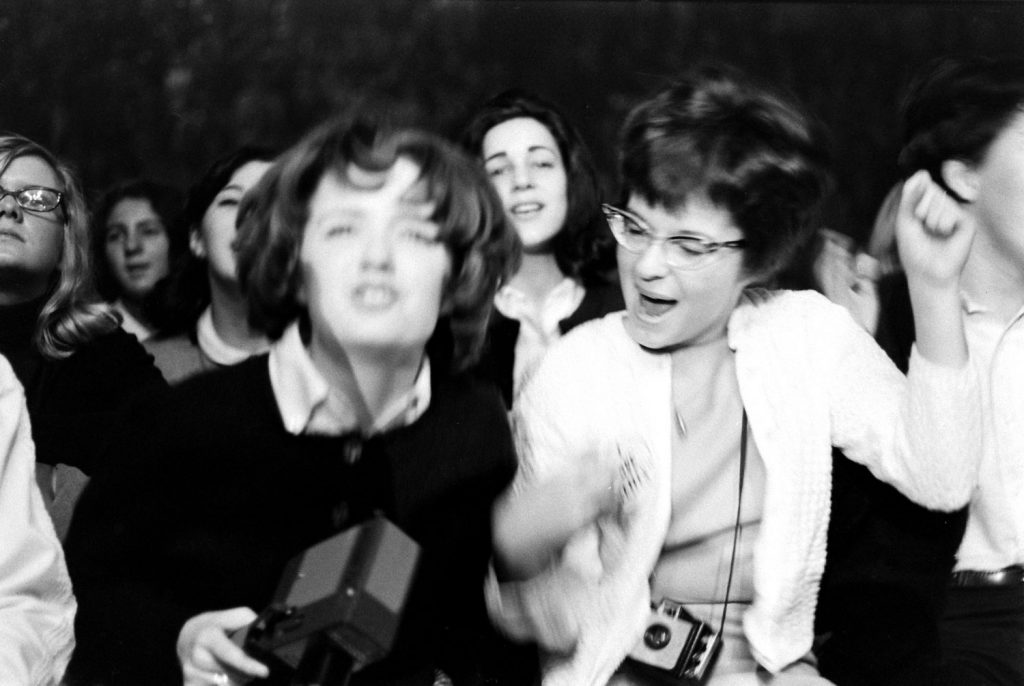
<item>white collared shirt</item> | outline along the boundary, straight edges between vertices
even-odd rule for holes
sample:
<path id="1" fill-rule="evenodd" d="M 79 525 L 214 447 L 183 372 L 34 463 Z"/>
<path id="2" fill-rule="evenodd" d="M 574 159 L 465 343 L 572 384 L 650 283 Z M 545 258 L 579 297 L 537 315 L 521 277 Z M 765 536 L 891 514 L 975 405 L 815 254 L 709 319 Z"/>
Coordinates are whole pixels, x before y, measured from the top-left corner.
<path id="1" fill-rule="evenodd" d="M 964 297 L 965 327 L 970 356 L 976 368 L 982 392 L 983 444 L 978 486 L 972 498 L 966 532 L 957 555 L 956 569 L 995 570 L 1014 564 L 1024 564 L 1024 307 L 1008 322 L 997 321 L 989 311 Z"/>
<path id="2" fill-rule="evenodd" d="M 585 288 L 577 281 L 566 276 L 538 303 L 522 291 L 510 285 L 503 286 L 497 293 L 494 300 L 495 307 L 504 316 L 519 321 L 520 325 L 514 353 L 513 388 L 518 390 L 529 377 L 550 345 L 561 336 L 559 325 L 562 320 L 570 316 L 580 305 L 585 295 Z"/>
<path id="3" fill-rule="evenodd" d="M 269 367 L 271 383 L 280 414 L 286 430 L 292 434 L 339 435 L 360 429 L 357 411 L 349 404 L 332 393 L 327 382 L 315 367 L 301 338 L 298 322 L 289 326 L 279 340 L 272 344 L 269 356 Z M 429 359 L 425 356 L 412 388 L 389 405 L 366 434 L 371 435 L 414 423 L 426 410 L 431 401 L 431 375 Z"/>
<path id="4" fill-rule="evenodd" d="M 217 332 L 213 323 L 211 307 L 208 306 L 201 315 L 197 323 L 196 330 L 197 344 L 204 355 L 217 365 L 224 366 L 237 364 L 247 359 L 253 355 L 261 353 L 266 349 L 251 351 L 235 347 L 224 341 Z"/>

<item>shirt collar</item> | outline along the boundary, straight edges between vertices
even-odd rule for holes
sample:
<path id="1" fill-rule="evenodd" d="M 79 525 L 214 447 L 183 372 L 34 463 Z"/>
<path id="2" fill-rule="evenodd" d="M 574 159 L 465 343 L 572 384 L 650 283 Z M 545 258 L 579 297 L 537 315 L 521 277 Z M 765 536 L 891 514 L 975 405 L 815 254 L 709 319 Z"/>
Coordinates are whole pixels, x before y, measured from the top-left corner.
<path id="1" fill-rule="evenodd" d="M 353 408 L 334 400 L 326 381 L 315 367 L 302 340 L 298 322 L 293 322 L 270 348 L 269 365 L 271 384 L 286 431 L 293 435 L 308 434 L 338 435 L 360 430 L 358 415 Z M 418 419 L 428 408 L 431 398 L 431 372 L 429 359 L 425 356 L 412 388 L 387 407 L 378 420 L 366 433 L 370 435 L 409 425 Z"/>
<path id="2" fill-rule="evenodd" d="M 201 351 L 211 360 L 218 365 L 224 366 L 237 364 L 245 360 L 255 353 L 235 347 L 226 342 L 219 336 L 213 323 L 211 307 L 208 306 L 203 312 L 198 321 L 196 327 L 197 344 Z"/>

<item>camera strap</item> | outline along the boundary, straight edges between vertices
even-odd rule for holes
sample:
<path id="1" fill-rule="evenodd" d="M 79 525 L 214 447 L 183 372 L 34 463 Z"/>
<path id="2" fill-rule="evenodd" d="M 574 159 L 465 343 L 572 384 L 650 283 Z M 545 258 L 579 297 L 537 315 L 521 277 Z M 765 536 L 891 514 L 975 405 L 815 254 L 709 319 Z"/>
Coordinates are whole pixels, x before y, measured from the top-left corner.
<path id="1" fill-rule="evenodd" d="M 718 633 L 721 637 L 724 627 L 729 604 L 729 598 L 735 565 L 735 561 L 738 544 L 738 537 L 741 526 L 742 501 L 747 453 L 748 425 L 747 415 L 744 407 L 742 414 L 739 475 L 737 508 L 729 570 L 721 620 Z"/>

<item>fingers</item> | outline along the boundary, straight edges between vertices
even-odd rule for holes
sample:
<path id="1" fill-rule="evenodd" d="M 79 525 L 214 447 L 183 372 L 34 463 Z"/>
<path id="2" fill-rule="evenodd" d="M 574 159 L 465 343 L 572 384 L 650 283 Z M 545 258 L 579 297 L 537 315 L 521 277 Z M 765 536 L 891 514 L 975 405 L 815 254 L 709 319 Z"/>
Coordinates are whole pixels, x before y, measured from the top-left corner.
<path id="1" fill-rule="evenodd" d="M 262 678 L 269 675 L 269 668 L 248 656 L 243 649 L 232 641 L 228 633 L 246 626 L 256 618 L 256 614 L 248 608 L 235 608 L 230 610 L 205 613 L 192 618 L 183 626 L 178 639 L 178 654 L 186 685 L 215 684 L 242 684 L 253 678 Z"/>
<path id="2" fill-rule="evenodd" d="M 940 238 L 953 234 L 964 219 L 964 212 L 960 205 L 932 180 L 927 171 L 922 170 L 914 174 L 904 186 L 903 195 L 904 208 L 909 208 L 912 215 L 920 224 L 926 233 Z"/>

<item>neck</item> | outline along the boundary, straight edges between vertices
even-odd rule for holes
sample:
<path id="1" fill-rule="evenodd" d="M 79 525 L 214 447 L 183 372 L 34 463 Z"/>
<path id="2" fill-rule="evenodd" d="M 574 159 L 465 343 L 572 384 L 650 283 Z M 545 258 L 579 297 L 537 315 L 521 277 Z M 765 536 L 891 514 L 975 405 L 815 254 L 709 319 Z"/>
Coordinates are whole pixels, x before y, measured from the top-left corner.
<path id="1" fill-rule="evenodd" d="M 979 231 L 961 278 L 961 287 L 970 300 L 983 306 L 998 316 L 1005 322 L 1018 312 L 1024 303 L 1024 269 L 1014 261 L 1013 256 L 990 241 L 983 232 Z"/>
<path id="2" fill-rule="evenodd" d="M 141 301 L 137 300 L 129 300 L 122 297 L 120 301 L 121 307 L 129 313 L 134 318 L 144 325 L 149 326 L 148 320 L 143 313 L 143 305 Z"/>
<path id="3" fill-rule="evenodd" d="M 25 303 L 39 299 L 46 293 L 50 283 L 49 279 L 41 281 L 14 277 L 10 278 L 3 278 L 9 275 L 0 273 L 0 306 L 10 306 Z"/>
<path id="4" fill-rule="evenodd" d="M 559 268 L 553 254 L 549 252 L 541 253 L 524 253 L 520 267 L 510 281 L 510 285 L 523 292 L 532 300 L 540 302 L 564 279 L 564 275 Z"/>
<path id="5" fill-rule="evenodd" d="M 383 354 L 379 351 L 344 350 L 340 346 L 318 344 L 314 333 L 309 349 L 311 359 L 314 365 L 327 382 L 332 394 L 356 408 L 361 427 L 368 428 L 376 424 L 384 412 L 395 400 L 408 393 L 413 387 L 422 362 L 423 350 L 414 355 L 406 351 L 392 354 Z"/>
<path id="6" fill-rule="evenodd" d="M 232 347 L 252 353 L 260 352 L 266 345 L 265 335 L 249 326 L 247 315 L 247 303 L 236 285 L 222 284 L 211 277 L 210 282 L 211 301 L 210 306 L 213 326 L 220 339 Z"/>

